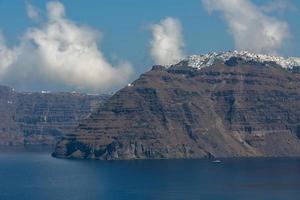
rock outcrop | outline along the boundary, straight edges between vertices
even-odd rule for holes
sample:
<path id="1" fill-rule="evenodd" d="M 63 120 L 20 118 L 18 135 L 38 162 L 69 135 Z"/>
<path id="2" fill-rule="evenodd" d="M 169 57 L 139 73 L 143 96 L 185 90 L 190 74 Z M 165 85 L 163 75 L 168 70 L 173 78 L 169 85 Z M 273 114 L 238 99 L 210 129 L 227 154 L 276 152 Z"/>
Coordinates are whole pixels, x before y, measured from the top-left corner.
<path id="1" fill-rule="evenodd" d="M 16 92 L 11 88 L 3 86 L 0 86 L 0 146 L 13 146 L 36 145 L 54 145 L 61 136 L 73 130 L 77 126 L 79 121 L 84 119 L 100 106 L 101 103 L 109 97 L 106 95 L 88 95 L 77 93 L 50 93 L 46 92 L 36 93 L 24 93 Z"/>
<path id="2" fill-rule="evenodd" d="M 202 59 L 185 60 L 169 67 L 159 66 L 154 66 L 152 70 L 142 75 L 134 82 L 116 93 L 96 112 L 81 122 L 74 132 L 65 136 L 59 141 L 53 154 L 55 157 L 70 158 L 103 159 L 107 160 L 120 159 L 147 159 L 225 157 L 246 157 L 269 156 L 273 157 L 286 156 L 300 156 L 300 74 L 297 66 L 284 67 L 271 60 L 247 59 L 241 56 L 232 55 L 224 59 L 208 58 L 208 60 Z M 194 67 L 195 61 L 199 65 Z"/>

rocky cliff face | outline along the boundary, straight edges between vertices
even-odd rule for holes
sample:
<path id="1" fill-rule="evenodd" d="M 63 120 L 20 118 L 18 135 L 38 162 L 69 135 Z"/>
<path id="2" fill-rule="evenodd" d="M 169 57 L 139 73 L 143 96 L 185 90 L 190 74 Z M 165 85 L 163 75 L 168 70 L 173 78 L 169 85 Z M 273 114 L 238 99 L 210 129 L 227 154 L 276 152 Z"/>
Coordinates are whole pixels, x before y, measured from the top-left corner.
<path id="1" fill-rule="evenodd" d="M 88 117 L 88 115 L 100 106 L 101 102 L 109 97 L 105 95 L 101 96 L 95 95 L 87 95 L 76 93 L 49 93 L 45 92 L 41 93 L 19 93 L 8 87 L 0 86 L 0 146 L 46 145 L 54 145 L 58 138 L 72 130 L 78 125 L 78 121 Z"/>
<path id="2" fill-rule="evenodd" d="M 73 133 L 65 136 L 57 145 L 53 155 L 58 157 L 73 158 L 106 159 L 154 159 L 177 158 L 232 157 L 272 156 L 300 156 L 300 74 L 297 66 L 284 66 L 277 62 L 271 60 L 247 59 L 240 55 L 233 54 L 222 59 L 215 57 L 194 57 L 169 67 L 154 66 L 152 70 L 140 76 L 140 78 L 115 94 L 96 112 L 81 123 Z"/>

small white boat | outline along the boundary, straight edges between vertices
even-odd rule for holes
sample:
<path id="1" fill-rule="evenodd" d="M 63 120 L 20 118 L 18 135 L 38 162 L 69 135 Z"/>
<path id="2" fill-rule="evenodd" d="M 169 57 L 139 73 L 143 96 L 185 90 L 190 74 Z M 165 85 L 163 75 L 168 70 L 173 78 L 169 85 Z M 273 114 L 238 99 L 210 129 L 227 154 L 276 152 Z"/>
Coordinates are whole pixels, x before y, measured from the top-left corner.
<path id="1" fill-rule="evenodd" d="M 219 160 L 213 160 L 212 163 L 221 163 L 221 161 Z"/>

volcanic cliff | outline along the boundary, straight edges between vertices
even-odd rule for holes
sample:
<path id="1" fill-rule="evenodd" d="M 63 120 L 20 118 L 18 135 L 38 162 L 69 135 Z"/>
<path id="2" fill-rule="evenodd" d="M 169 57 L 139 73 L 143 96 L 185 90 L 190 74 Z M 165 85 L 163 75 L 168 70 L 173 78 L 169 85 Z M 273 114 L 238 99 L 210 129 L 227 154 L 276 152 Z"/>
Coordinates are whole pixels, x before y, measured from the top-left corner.
<path id="1" fill-rule="evenodd" d="M 205 55 L 192 56 L 172 66 L 155 66 L 148 72 L 142 75 L 135 81 L 112 96 L 99 110 L 83 121 L 72 134 L 68 134 L 59 141 L 53 154 L 55 157 L 98 159 L 149 159 L 223 157 L 239 157 L 268 156 L 272 157 L 285 156 L 300 156 L 300 63 L 298 58 L 286 58 L 233 51 L 234 52 L 213 53 Z"/>
<path id="2" fill-rule="evenodd" d="M 82 120 L 99 107 L 102 102 L 109 97 L 106 95 L 89 95 L 77 93 L 70 93 L 62 92 L 58 93 L 42 92 L 29 93 L 17 92 L 13 89 L 5 86 L 0 86 L 0 146 L 48 145 L 54 145 L 61 136 L 71 131 L 78 125 L 78 121 Z"/>

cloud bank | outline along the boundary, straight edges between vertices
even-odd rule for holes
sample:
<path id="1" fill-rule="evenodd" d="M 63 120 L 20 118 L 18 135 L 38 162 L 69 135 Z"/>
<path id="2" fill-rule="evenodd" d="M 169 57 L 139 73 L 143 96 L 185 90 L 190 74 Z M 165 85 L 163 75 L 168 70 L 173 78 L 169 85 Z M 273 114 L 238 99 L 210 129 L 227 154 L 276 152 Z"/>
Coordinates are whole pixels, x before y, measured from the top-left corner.
<path id="1" fill-rule="evenodd" d="M 278 49 L 279 49 L 283 46 L 286 39 L 290 36 L 288 24 L 273 17 L 268 16 L 261 8 L 255 5 L 249 0 L 202 0 L 203 4 L 209 12 L 218 11 L 222 12 L 225 20 L 228 24 L 230 32 L 233 36 L 236 48 L 240 50 L 248 50 L 254 52 L 261 53 L 276 54 Z M 273 1 L 272 9 L 283 5 L 273 5 L 281 1 Z M 271 5 L 268 5 L 269 9 L 271 8 Z"/>
<path id="2" fill-rule="evenodd" d="M 156 64 L 165 65 L 169 65 L 175 63 L 184 57 L 183 51 L 184 43 L 182 34 L 182 30 L 180 21 L 171 17 L 168 17 L 162 20 L 161 20 L 159 24 L 155 24 L 151 26 L 152 34 L 153 38 L 150 44 L 151 46 L 151 55 L 154 60 Z"/>
<path id="3" fill-rule="evenodd" d="M 79 25 L 72 21 L 66 18 L 65 8 L 63 4 L 57 1 L 52 1 L 47 3 L 47 20 L 41 23 L 39 27 L 29 28 L 23 35 L 19 45 L 13 48 L 8 48 L 3 37 L 0 37 L 0 79 L 8 82 L 12 82 L 20 84 L 38 84 L 45 85 L 68 86 L 79 89 L 87 89 L 97 91 L 103 91 L 126 83 L 133 72 L 132 66 L 126 61 L 122 61 L 116 66 L 112 66 L 106 59 L 100 49 L 99 45 L 100 33 L 92 28 L 83 25 Z M 39 15 L 33 14 L 32 9 L 27 9 L 30 18 L 36 19 Z"/>

